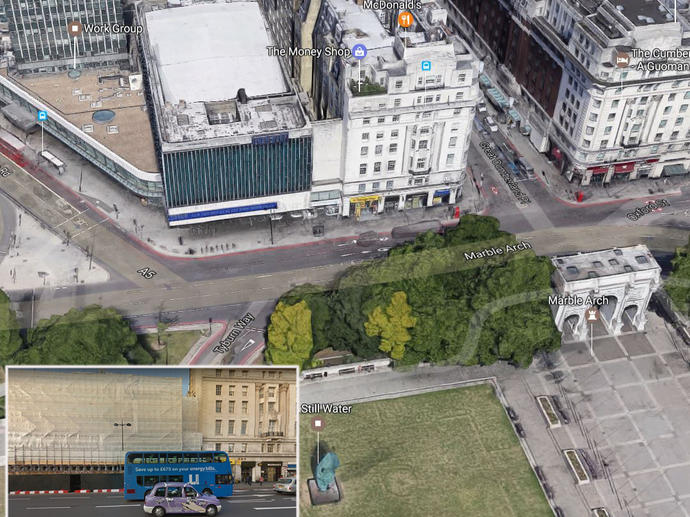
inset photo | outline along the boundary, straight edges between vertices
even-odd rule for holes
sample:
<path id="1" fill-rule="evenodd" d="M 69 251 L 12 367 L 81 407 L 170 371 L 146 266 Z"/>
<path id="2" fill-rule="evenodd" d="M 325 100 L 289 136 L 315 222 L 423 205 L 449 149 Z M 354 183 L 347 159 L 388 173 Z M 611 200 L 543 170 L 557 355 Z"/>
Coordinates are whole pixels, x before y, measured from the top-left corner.
<path id="1" fill-rule="evenodd" d="M 7 459 L 8 515 L 14 517 L 51 516 L 128 517 L 148 514 L 157 517 L 178 514 L 287 517 L 296 515 L 297 459 L 297 370 L 291 367 L 194 368 L 172 367 L 7 367 Z"/>

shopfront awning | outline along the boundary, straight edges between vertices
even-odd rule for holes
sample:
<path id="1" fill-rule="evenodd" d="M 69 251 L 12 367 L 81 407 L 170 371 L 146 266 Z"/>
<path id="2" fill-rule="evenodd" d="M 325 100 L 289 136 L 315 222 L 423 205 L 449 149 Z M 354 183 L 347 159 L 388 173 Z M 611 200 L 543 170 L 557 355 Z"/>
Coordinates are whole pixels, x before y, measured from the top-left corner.
<path id="1" fill-rule="evenodd" d="M 518 123 L 522 120 L 518 112 L 514 109 L 510 109 L 507 113 L 510 118 L 516 123 Z"/>
<path id="2" fill-rule="evenodd" d="M 487 75 L 482 73 L 479 77 L 479 80 L 482 85 L 488 88 L 489 88 L 493 87 L 491 81 Z"/>
<path id="3" fill-rule="evenodd" d="M 689 171 L 681 164 L 674 164 L 672 165 L 668 165 L 664 166 L 662 172 L 662 176 L 667 176 L 684 175 Z"/>
<path id="4" fill-rule="evenodd" d="M 600 166 L 598 167 L 594 167 L 586 169 L 591 172 L 593 174 L 604 174 L 608 172 L 610 167 L 606 166 Z"/>
<path id="5" fill-rule="evenodd" d="M 496 106 L 502 108 L 508 105 L 507 101 L 501 92 L 495 88 L 491 88 L 487 90 L 488 99 Z"/>
<path id="6" fill-rule="evenodd" d="M 614 167 L 614 174 L 628 173 L 633 171 L 635 166 L 635 162 L 626 162 L 628 163 L 624 163 L 616 164 Z"/>
<path id="7" fill-rule="evenodd" d="M 436 190 L 434 196 L 435 197 L 441 197 L 446 195 L 450 195 L 450 190 L 448 189 L 444 189 L 442 190 Z"/>

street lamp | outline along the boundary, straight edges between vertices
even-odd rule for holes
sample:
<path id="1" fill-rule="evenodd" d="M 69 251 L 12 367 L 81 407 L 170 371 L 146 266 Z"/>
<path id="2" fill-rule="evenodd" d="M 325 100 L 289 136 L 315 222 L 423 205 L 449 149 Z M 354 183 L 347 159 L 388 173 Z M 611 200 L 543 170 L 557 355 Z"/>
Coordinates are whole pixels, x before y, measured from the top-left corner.
<path id="1" fill-rule="evenodd" d="M 124 427 L 130 427 L 133 425 L 132 424 L 128 422 L 126 424 L 123 420 L 119 423 L 113 423 L 114 427 L 120 427 L 121 429 L 121 450 L 124 451 Z"/>

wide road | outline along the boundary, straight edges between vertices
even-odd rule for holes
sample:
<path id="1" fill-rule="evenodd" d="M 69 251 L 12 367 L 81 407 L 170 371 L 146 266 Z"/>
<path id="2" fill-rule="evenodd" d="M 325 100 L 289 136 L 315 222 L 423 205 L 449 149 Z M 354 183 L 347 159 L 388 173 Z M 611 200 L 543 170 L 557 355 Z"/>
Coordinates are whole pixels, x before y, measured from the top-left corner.
<path id="1" fill-rule="evenodd" d="M 359 261 L 385 256 L 388 249 L 401 241 L 382 234 L 379 241 L 364 242 L 350 239 L 323 240 L 307 245 L 193 259 L 170 258 L 156 253 L 133 236 L 124 232 L 97 208 L 41 170 L 30 166 L 31 174 L 0 155 L 0 164 L 8 167 L 13 173 L 0 179 L 0 189 L 71 243 L 86 249 L 95 245 L 95 259 L 109 271 L 111 280 L 106 284 L 72 286 L 11 293 L 13 301 L 19 302 L 20 314 L 31 314 L 32 304 L 36 319 L 95 303 L 117 308 L 136 325 L 155 323 L 161 312 L 180 321 L 228 321 L 228 330 L 222 338 L 226 339 L 234 324 L 249 312 L 257 319 L 235 339 L 227 354 L 204 350 L 196 359 L 195 364 L 249 361 L 262 346 L 261 336 L 275 299 L 290 288 L 303 283 L 328 284 L 350 265 Z M 536 180 L 518 183 L 533 201 L 529 206 L 520 205 L 479 146 L 480 136 L 474 132 L 470 160 L 475 176 L 483 175 L 482 189 L 488 201 L 487 213 L 500 219 L 503 228 L 531 242 L 537 253 L 549 255 L 641 243 L 666 256 L 688 240 L 690 196 L 687 192 L 669 199 L 672 208 L 660 214 L 651 214 L 634 223 L 624 216 L 643 202 L 612 203 L 593 206 L 569 206 L 556 199 Z M 157 273 L 148 279 L 136 271 L 146 267 Z"/>
<path id="2" fill-rule="evenodd" d="M 36 516 L 49 517 L 143 517 L 142 502 L 125 500 L 122 495 L 102 493 L 80 494 L 70 493 L 54 495 L 25 495 L 9 496 L 9 517 L 31 517 Z M 219 516 L 246 517 L 288 517 L 296 515 L 296 496 L 275 494 L 268 488 L 237 491 L 233 497 L 220 500 L 223 508 Z"/>

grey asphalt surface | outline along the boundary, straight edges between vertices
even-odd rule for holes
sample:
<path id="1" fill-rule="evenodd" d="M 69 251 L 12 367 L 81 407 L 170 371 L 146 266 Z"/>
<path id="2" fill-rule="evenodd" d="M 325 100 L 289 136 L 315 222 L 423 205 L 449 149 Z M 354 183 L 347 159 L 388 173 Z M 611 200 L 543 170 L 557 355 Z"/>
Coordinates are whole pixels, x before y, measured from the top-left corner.
<path id="1" fill-rule="evenodd" d="M 53 495 L 47 494 L 9 496 L 8 517 L 30 517 L 34 516 L 51 517 L 138 517 L 146 515 L 143 511 L 141 501 L 125 500 L 121 494 L 94 493 L 88 494 L 69 493 Z M 250 489 L 236 492 L 231 498 L 221 499 L 222 509 L 218 516 L 246 517 L 263 516 L 287 517 L 296 515 L 296 496 L 276 494 L 269 489 Z"/>
<path id="2" fill-rule="evenodd" d="M 75 227 L 73 239 L 83 246 L 91 242 L 93 233 L 97 231 L 96 260 L 111 273 L 111 281 L 105 284 L 69 286 L 65 288 L 11 292 L 12 301 L 19 302 L 20 315 L 31 314 L 31 300 L 35 294 L 35 317 L 42 318 L 93 303 L 115 307 L 136 325 L 155 323 L 160 313 L 179 322 L 219 320 L 228 321 L 230 326 L 247 312 L 249 303 L 263 302 L 253 310 L 267 317 L 276 298 L 292 287 L 303 283 L 328 284 L 350 265 L 361 261 L 385 256 L 388 249 L 404 240 L 383 236 L 381 241 L 365 242 L 349 239 L 322 240 L 315 243 L 211 257 L 183 259 L 162 256 L 130 238 L 119 229 L 91 210 L 79 215 L 86 220 L 87 231 Z M 615 203 L 581 206 L 570 206 L 553 197 L 538 181 L 519 181 L 520 188 L 533 200 L 530 205 L 521 207 L 479 146 L 482 136 L 475 132 L 469 158 L 476 180 L 483 173 L 482 187 L 488 203 L 485 213 L 498 217 L 504 229 L 531 240 L 539 254 L 576 252 L 581 249 L 645 243 L 653 250 L 668 253 L 686 241 L 690 218 L 683 213 L 690 208 L 690 191 L 669 200 L 677 215 L 652 214 L 631 225 L 624 215 L 640 202 Z M 35 181 L 22 178 L 25 173 L 15 167 L 15 172 L 1 184 L 4 189 L 15 189 L 13 197 L 35 212 L 43 210 L 53 224 L 57 224 L 46 201 L 35 193 Z M 263 325 L 256 324 L 256 331 L 248 330 L 235 341 L 231 350 L 219 360 L 241 362 L 248 359 L 261 345 L 261 332 L 266 323 L 263 317 Z M 39 177 L 75 206 L 85 206 L 75 193 L 69 193 L 50 183 L 50 176 Z M 158 273 L 148 281 L 135 272 L 141 267 L 149 267 Z M 216 354 L 207 351 L 197 364 L 206 364 L 217 359 Z M 405 224 L 405 217 L 400 217 L 401 229 Z M 246 346 L 250 339 L 255 341 L 254 345 Z"/>

